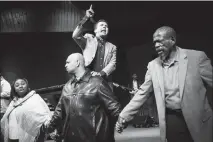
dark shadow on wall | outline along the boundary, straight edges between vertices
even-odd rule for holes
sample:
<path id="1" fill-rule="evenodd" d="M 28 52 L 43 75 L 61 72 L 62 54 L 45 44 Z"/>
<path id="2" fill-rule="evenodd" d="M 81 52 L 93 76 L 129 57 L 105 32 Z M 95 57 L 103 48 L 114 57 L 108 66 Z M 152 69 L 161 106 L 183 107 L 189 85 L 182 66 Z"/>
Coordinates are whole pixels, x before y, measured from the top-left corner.
<path id="1" fill-rule="evenodd" d="M 65 83 L 68 79 L 67 73 L 66 73 L 64 65 L 65 65 L 65 61 L 68 55 L 75 52 L 82 52 L 72 39 L 72 33 L 12 33 L 10 34 L 0 34 L 1 44 L 1 65 L 2 71 L 5 77 L 11 82 L 18 77 L 24 77 L 28 79 L 32 88 L 40 88 Z"/>

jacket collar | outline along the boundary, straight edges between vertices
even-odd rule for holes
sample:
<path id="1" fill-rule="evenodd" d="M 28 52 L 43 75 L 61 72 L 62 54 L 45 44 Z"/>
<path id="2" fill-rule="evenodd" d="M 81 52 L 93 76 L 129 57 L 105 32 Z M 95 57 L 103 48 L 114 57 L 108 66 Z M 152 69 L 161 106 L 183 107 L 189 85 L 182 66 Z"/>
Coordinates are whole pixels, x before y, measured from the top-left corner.
<path id="1" fill-rule="evenodd" d="M 97 41 L 100 43 L 104 45 L 106 42 L 106 40 L 105 39 L 100 37 L 96 37 Z"/>
<path id="2" fill-rule="evenodd" d="M 181 47 L 176 46 L 177 52 L 175 59 L 177 61 L 179 61 L 186 58 L 187 56 L 187 55 L 184 50 L 185 49 L 179 48 Z M 163 62 L 162 61 L 159 56 L 158 58 L 157 56 L 157 59 L 156 59 L 159 64 L 162 65 Z"/>
<path id="3" fill-rule="evenodd" d="M 73 77 L 71 79 L 71 85 L 72 83 L 83 82 L 88 82 L 91 76 L 91 71 L 88 69 L 87 68 L 84 74 L 81 78 L 77 80 L 74 74 Z"/>

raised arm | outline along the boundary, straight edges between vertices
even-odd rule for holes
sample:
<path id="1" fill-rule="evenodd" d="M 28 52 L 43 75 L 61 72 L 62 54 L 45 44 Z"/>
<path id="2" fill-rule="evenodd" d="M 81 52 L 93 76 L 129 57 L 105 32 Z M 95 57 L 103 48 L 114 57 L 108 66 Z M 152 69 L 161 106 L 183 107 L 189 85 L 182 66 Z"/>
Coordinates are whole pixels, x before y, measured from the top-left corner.
<path id="1" fill-rule="evenodd" d="M 94 12 L 92 8 L 92 4 L 90 7 L 91 8 L 87 10 L 86 13 L 86 14 L 79 23 L 73 32 L 73 33 L 72 37 L 75 41 L 80 47 L 83 51 L 84 50 L 86 43 L 86 41 L 87 37 L 85 36 L 83 36 L 83 32 L 84 30 L 83 26 L 88 20 L 94 16 Z"/>

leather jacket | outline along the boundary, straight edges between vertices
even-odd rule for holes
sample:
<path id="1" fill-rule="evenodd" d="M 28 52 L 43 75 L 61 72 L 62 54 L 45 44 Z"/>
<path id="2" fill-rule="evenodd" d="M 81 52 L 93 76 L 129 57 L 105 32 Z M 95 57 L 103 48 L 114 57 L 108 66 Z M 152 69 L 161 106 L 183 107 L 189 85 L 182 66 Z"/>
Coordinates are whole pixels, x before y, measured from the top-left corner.
<path id="1" fill-rule="evenodd" d="M 58 125 L 63 125 L 62 134 L 65 142 L 110 142 L 111 140 L 110 138 L 112 134 L 109 129 L 109 114 L 114 117 L 116 117 L 120 114 L 121 107 L 109 86 L 106 81 L 104 81 L 101 77 L 95 76 L 91 76 L 91 71 L 86 71 L 82 78 L 77 81 L 74 77 L 69 80 L 64 87 L 62 91 L 62 94 L 51 121 L 50 120 L 49 130 L 54 129 Z"/>

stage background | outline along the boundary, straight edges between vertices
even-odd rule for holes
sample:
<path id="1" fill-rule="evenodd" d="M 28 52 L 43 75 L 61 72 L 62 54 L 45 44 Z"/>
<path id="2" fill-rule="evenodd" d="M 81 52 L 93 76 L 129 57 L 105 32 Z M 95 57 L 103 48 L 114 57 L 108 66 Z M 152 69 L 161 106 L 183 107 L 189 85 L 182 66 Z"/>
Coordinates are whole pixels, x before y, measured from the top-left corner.
<path id="1" fill-rule="evenodd" d="M 162 25 L 173 26 L 177 33 L 177 41 L 179 46 L 183 48 L 200 50 L 205 51 L 209 58 L 213 61 L 212 52 L 212 25 L 211 17 L 213 4 L 210 2 L 0 2 L 1 22 L 0 47 L 0 62 L 1 70 L 6 79 L 11 83 L 18 77 L 24 77 L 28 79 L 32 89 L 42 88 L 54 85 L 63 84 L 69 79 L 64 67 L 67 56 L 72 53 L 81 51 L 72 38 L 72 32 L 75 26 L 89 6 L 93 4 L 96 14 L 95 19 L 105 18 L 109 23 L 110 32 L 108 40 L 113 43 L 118 47 L 117 64 L 117 68 L 114 74 L 114 81 L 126 86 L 130 85 L 132 80 L 131 77 L 133 73 L 136 73 L 141 81 L 143 82 L 148 62 L 156 57 L 154 49 L 152 46 L 152 35 L 155 30 Z M 115 94 L 124 107 L 130 101 L 130 95 L 126 92 L 119 89 L 115 89 Z M 73 4 L 79 13 L 74 14 L 74 19 L 68 19 L 73 11 L 72 6 Z M 208 93 L 211 101 L 212 99 L 212 89 L 209 89 Z M 90 32 L 91 25 L 87 25 Z"/>

